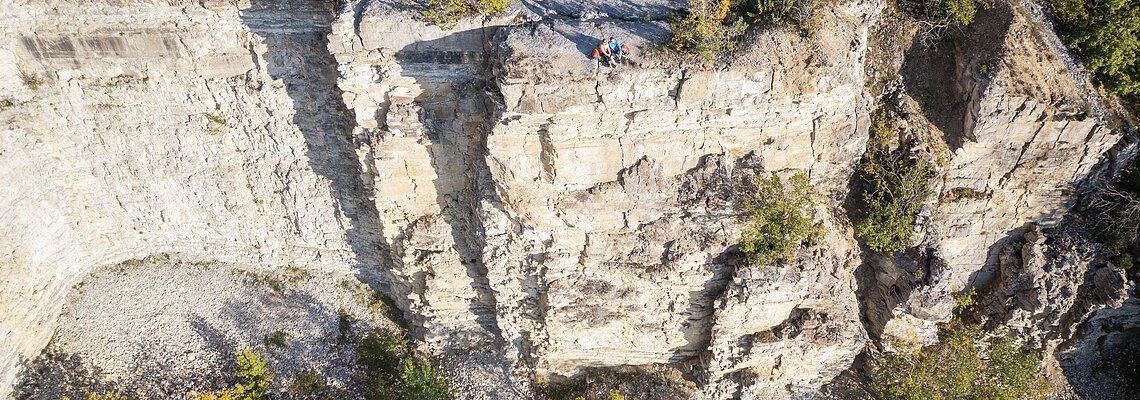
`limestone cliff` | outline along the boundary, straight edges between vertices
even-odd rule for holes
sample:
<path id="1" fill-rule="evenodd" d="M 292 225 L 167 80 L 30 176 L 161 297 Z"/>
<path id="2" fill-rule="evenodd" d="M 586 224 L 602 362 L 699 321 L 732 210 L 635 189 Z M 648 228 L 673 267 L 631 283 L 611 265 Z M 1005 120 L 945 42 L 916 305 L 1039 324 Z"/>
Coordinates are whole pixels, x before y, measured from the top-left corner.
<path id="1" fill-rule="evenodd" d="M 864 151 L 870 114 L 882 105 L 867 87 L 871 34 L 885 5 L 876 1 L 849 1 L 824 8 L 819 29 L 809 38 L 782 28 L 753 33 L 737 59 L 721 68 L 661 62 L 650 50 L 669 33 L 663 18 L 679 5 L 660 0 L 622 6 L 594 1 L 520 1 L 500 17 L 464 20 L 448 30 L 417 20 L 414 6 L 386 1 L 106 1 L 7 1 L 0 14 L 0 187 L 0 396 L 51 337 L 67 291 L 95 267 L 163 253 L 270 269 L 293 267 L 350 273 L 396 303 L 420 349 L 438 357 L 465 398 L 521 398 L 533 395 L 533 381 L 567 379 L 596 368 L 660 365 L 689 369 L 697 398 L 783 398 L 811 395 L 850 366 L 871 340 L 931 341 L 934 323 L 950 318 L 950 294 L 974 283 L 983 267 L 996 268 L 1002 250 L 1028 221 L 1050 226 L 1071 206 L 1073 188 L 1119 136 L 1087 112 L 1087 84 L 1072 79 L 1037 19 L 1005 2 L 980 22 L 965 48 L 909 50 L 900 71 L 896 104 L 941 172 L 920 227 L 920 249 L 893 259 L 864 252 L 855 238 L 845 208 L 854 169 Z M 758 269 L 744 261 L 735 246 L 744 223 L 741 210 L 754 176 L 774 172 L 782 176 L 806 172 L 820 196 L 815 216 L 827 232 L 819 244 L 801 250 L 793 261 Z M 1047 321 L 997 311 L 993 317 L 1053 346 L 1069 336 L 1041 333 L 1078 320 L 1059 317 L 1075 306 L 1061 295 L 1032 292 L 1018 295 L 1050 303 Z M 1080 263 L 1042 270 L 1033 237 L 1019 258 L 1007 254 L 1001 271 L 1027 271 L 1034 283 L 1086 275 Z M 587 55 L 598 39 L 618 35 L 636 50 L 631 64 L 601 67 Z M 1000 275 L 993 291 L 1025 292 L 1008 276 Z"/>

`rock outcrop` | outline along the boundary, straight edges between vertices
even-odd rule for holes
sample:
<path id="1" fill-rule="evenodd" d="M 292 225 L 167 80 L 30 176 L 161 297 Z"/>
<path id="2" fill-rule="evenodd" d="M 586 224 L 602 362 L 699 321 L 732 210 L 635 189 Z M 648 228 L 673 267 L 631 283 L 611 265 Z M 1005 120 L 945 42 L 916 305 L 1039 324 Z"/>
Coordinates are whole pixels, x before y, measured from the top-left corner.
<path id="1" fill-rule="evenodd" d="M 569 379 L 589 369 L 656 364 L 692 365 L 703 398 L 784 398 L 809 395 L 844 370 L 879 335 L 930 340 L 936 322 L 950 318 L 949 294 L 965 288 L 983 265 L 996 263 L 1003 239 L 1030 221 L 1048 225 L 1070 206 L 1070 184 L 1081 179 L 1117 137 L 1095 119 L 1081 115 L 1082 89 L 1065 74 L 1022 12 L 1001 6 L 979 28 L 978 47 L 912 58 L 903 74 L 932 65 L 950 69 L 950 88 L 929 87 L 943 75 L 904 82 L 903 107 L 915 126 L 932 126 L 926 145 L 940 162 L 939 199 L 923 216 L 921 259 L 863 254 L 842 208 L 875 103 L 864 87 L 868 32 L 885 5 L 874 1 L 853 1 L 825 8 L 812 38 L 781 28 L 757 33 L 729 66 L 717 69 L 678 67 L 644 54 L 669 34 L 663 19 L 676 4 L 646 0 L 644 7 L 588 1 L 521 1 L 500 17 L 463 20 L 447 31 L 414 18 L 415 8 L 401 3 L 361 0 L 337 7 L 325 1 L 222 1 L 109 2 L 19 1 L 0 10 L 0 100 L 0 289 L 0 398 L 25 361 L 49 341 L 67 289 L 94 267 L 159 254 L 269 268 L 297 267 L 352 273 L 399 306 L 420 352 L 439 357 L 465 397 L 522 398 L 531 395 L 533 379 Z M 758 267 L 744 262 L 735 244 L 744 225 L 742 207 L 757 174 L 791 175 L 805 172 L 818 192 L 815 216 L 826 232 L 820 243 L 777 265 Z M 1001 307 L 1003 319 L 1030 338 L 1065 325 L 1065 288 L 1048 285 L 1087 274 L 1080 260 L 1051 267 L 1031 237 L 1018 256 L 1009 255 L 994 290 L 1024 300 L 1025 307 Z M 616 35 L 635 49 L 631 62 L 616 68 L 597 64 L 587 55 L 599 39 Z M 856 284 L 857 267 L 874 277 Z"/>
<path id="2" fill-rule="evenodd" d="M 0 52 L 0 169 L 0 304 L 0 397 L 5 396 L 22 360 L 33 358 L 51 337 L 67 291 L 94 267 L 164 253 L 179 254 L 186 260 L 217 260 L 270 268 L 290 266 L 351 272 L 364 264 L 375 269 L 379 253 L 367 198 L 351 136 L 351 119 L 335 90 L 336 68 L 324 46 L 335 10 L 325 3 L 230 2 L 92 2 L 78 1 L 7 1 L 0 11 L 0 36 L 6 44 Z"/>
<path id="3" fill-rule="evenodd" d="M 941 172 L 934 185 L 937 190 L 921 233 L 923 254 L 917 280 L 908 276 L 880 279 L 879 287 L 901 286 L 906 288 L 885 329 L 886 336 L 927 343 L 935 339 L 935 321 L 948 321 L 953 305 L 950 296 L 975 285 L 974 277 L 983 266 L 997 265 L 1000 249 L 1032 222 L 1047 227 L 1055 226 L 1073 205 L 1077 186 L 1100 160 L 1102 155 L 1119 139 L 1119 133 L 1108 128 L 1104 121 L 1086 113 L 1091 106 L 1082 94 L 1093 90 L 1076 82 L 1049 42 L 1056 40 L 1052 32 L 1027 15 L 1018 4 L 1001 3 L 979 16 L 960 43 L 928 49 L 913 48 L 902 68 L 904 83 L 902 108 L 930 132 L 926 147 Z M 895 269 L 896 265 L 885 262 L 878 270 Z"/>

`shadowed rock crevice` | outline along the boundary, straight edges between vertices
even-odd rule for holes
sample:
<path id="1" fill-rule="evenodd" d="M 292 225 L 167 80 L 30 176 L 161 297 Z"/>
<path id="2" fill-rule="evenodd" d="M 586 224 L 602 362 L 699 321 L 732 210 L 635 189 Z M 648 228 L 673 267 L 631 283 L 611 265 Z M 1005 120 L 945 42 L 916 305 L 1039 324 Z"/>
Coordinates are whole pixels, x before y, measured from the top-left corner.
<path id="1" fill-rule="evenodd" d="M 487 277 L 487 269 L 482 260 L 483 247 L 482 228 L 477 209 L 483 198 L 493 201 L 494 192 L 480 183 L 491 178 L 484 159 L 486 152 L 486 137 L 501 110 L 495 103 L 496 96 L 489 67 L 486 41 L 494 34 L 494 29 L 474 29 L 454 32 L 440 39 L 415 42 L 395 52 L 395 60 L 400 66 L 402 76 L 411 77 L 422 92 L 411 101 L 418 110 L 426 146 L 436 178 L 431 182 L 434 186 L 442 223 L 450 238 L 444 242 L 452 246 L 476 296 L 470 299 L 468 306 L 480 327 L 490 335 L 497 347 L 501 347 L 503 338 L 496 319 L 496 298 Z M 470 44 L 466 47 L 456 46 L 456 42 Z M 465 341 L 457 337 L 454 346 Z M 407 246 L 404 251 L 420 251 Z"/>
<path id="2" fill-rule="evenodd" d="M 933 43 L 928 43 L 925 36 L 916 34 L 907 52 L 900 72 L 907 92 L 917 100 L 924 116 L 942 132 L 945 143 L 953 151 L 961 147 L 965 141 L 973 141 L 973 120 L 977 101 L 991 81 L 984 75 L 995 67 L 1004 50 L 1002 40 L 1008 32 L 1013 13 L 1008 3 L 998 2 L 990 8 L 978 13 L 975 21 L 965 28 L 946 28 L 941 32 L 942 37 Z"/>
<path id="3" fill-rule="evenodd" d="M 281 80 L 292 103 L 293 115 L 292 121 L 304 136 L 307 151 L 304 155 L 313 172 L 328 180 L 332 195 L 339 207 L 348 243 L 354 254 L 357 277 L 379 293 L 389 295 L 388 280 L 380 260 L 387 251 L 379 237 L 381 228 L 374 202 L 370 201 L 373 191 L 366 179 L 356 152 L 357 142 L 365 139 L 353 136 L 353 119 L 342 99 L 344 93 L 337 87 L 337 62 L 328 49 L 328 37 L 342 1 L 293 2 L 269 0 L 252 0 L 251 5 L 240 13 L 242 21 L 267 48 L 261 56 L 265 63 L 262 67 L 270 77 Z M 255 54 L 255 65 L 260 65 Z"/>

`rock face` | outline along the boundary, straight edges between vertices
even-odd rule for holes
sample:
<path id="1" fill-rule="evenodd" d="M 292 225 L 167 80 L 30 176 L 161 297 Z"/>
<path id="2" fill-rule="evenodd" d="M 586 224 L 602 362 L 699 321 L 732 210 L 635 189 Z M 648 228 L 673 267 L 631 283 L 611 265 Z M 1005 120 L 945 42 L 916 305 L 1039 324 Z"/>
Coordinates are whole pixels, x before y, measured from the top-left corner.
<path id="1" fill-rule="evenodd" d="M 366 216 L 370 212 L 351 138 L 351 119 L 335 90 L 336 70 L 324 45 L 335 10 L 319 2 L 265 5 L 173 1 L 166 4 L 98 3 L 83 1 L 7 2 L 0 14 L 0 34 L 5 44 L 0 63 L 0 168 L 0 211 L 0 396 L 5 396 L 21 361 L 33 357 L 50 339 L 67 290 L 93 267 L 163 253 L 176 253 L 188 260 L 218 260 L 271 268 L 287 266 L 354 272 L 363 264 L 375 269 L 378 254 Z"/>
<path id="2" fill-rule="evenodd" d="M 1049 43 L 1056 40 L 1051 31 L 1025 15 L 1017 4 L 1002 3 L 983 15 L 971 27 L 962 43 L 945 50 L 915 51 L 904 65 L 906 107 L 919 119 L 929 120 L 932 135 L 930 149 L 941 173 L 935 184 L 937 195 L 922 235 L 927 257 L 920 266 L 923 277 L 900 302 L 886 328 L 886 335 L 924 342 L 932 341 L 935 333 L 933 321 L 948 321 L 953 304 L 948 297 L 976 284 L 974 278 L 981 267 L 996 265 L 1000 249 L 1032 222 L 1046 227 L 1055 226 L 1072 206 L 1076 187 L 1120 136 L 1096 119 L 1081 112 L 1092 106 L 1081 97 L 1092 89 L 1078 84 L 1071 74 L 1057 73 L 1067 69 Z M 894 277 L 879 282 L 899 282 Z"/>
<path id="3" fill-rule="evenodd" d="M 9 43 L 0 59 L 0 210 L 0 398 L 24 361 L 48 343 L 67 289 L 94 267 L 162 253 L 270 268 L 292 266 L 354 274 L 400 306 L 421 352 L 442 357 L 463 395 L 472 398 L 527 398 L 532 378 L 570 378 L 588 368 L 686 363 L 694 365 L 703 398 L 782 398 L 808 395 L 849 367 L 868 341 L 861 315 L 895 317 L 888 331 L 922 337 L 949 314 L 949 293 L 961 289 L 987 259 L 985 250 L 1028 221 L 1045 222 L 1068 206 L 1066 186 L 1086 172 L 1115 137 L 1093 120 L 1075 116 L 1077 87 L 1063 75 L 1023 76 L 1020 71 L 1057 70 L 1019 13 L 1007 10 L 994 21 L 1014 21 L 989 57 L 952 63 L 957 126 L 930 112 L 939 106 L 919 98 L 917 110 L 944 132 L 950 147 L 938 203 L 925 224 L 926 281 L 904 295 L 888 289 L 909 277 L 894 266 L 873 271 L 883 303 L 860 301 L 853 273 L 865 261 L 841 206 L 865 141 L 873 103 L 864 87 L 868 33 L 884 4 L 858 1 L 827 8 L 812 39 L 782 29 L 761 32 L 729 67 L 712 70 L 658 64 L 642 53 L 667 36 L 666 24 L 634 17 L 668 15 L 671 2 L 646 2 L 646 9 L 583 1 L 523 1 L 498 18 L 464 20 L 448 31 L 415 19 L 408 6 L 378 1 L 353 1 L 338 9 L 322 1 L 169 1 L 159 4 L 22 1 L 0 10 L 0 35 Z M 819 244 L 802 250 L 793 261 L 762 267 L 747 265 L 734 245 L 745 222 L 741 210 L 755 175 L 774 173 L 786 177 L 803 171 L 818 191 L 816 217 L 827 232 Z M 616 68 L 598 65 L 586 55 L 601 37 L 617 36 L 635 49 L 632 62 Z M 1031 248 L 1024 269 L 1040 276 Z M 1024 59 L 1001 49 L 1021 49 L 1039 59 Z M 867 265 L 894 263 L 870 256 Z"/>

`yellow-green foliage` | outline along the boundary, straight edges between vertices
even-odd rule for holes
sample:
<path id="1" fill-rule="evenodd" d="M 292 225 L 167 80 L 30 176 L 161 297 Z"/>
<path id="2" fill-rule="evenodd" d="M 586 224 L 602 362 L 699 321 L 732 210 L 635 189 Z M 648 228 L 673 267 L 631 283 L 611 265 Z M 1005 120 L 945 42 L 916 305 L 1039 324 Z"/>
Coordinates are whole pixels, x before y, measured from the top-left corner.
<path id="1" fill-rule="evenodd" d="M 460 19 L 468 17 L 485 14 L 492 15 L 502 13 L 514 0 L 428 0 L 427 8 L 423 14 L 426 20 L 447 29 L 453 28 Z"/>
<path id="2" fill-rule="evenodd" d="M 913 352 L 907 351 L 887 353 L 872 363 L 871 389 L 884 400 L 973 399 L 1002 400 L 1043 399 L 1048 393 L 1048 386 L 1038 375 L 1040 356 L 1036 351 L 1023 351 L 1013 339 L 1004 336 L 987 341 L 979 326 L 956 319 L 939 327 L 939 343 Z"/>
<path id="3" fill-rule="evenodd" d="M 232 391 L 235 400 L 258 400 L 263 399 L 274 375 L 266 366 L 266 361 L 256 354 L 247 350 L 242 350 L 237 355 L 237 371 L 235 375 L 238 380 Z"/>
<path id="4" fill-rule="evenodd" d="M 814 192 L 808 179 L 804 173 L 798 173 L 790 179 L 790 185 L 785 186 L 776 174 L 772 173 L 768 178 L 760 178 L 756 179 L 757 191 L 754 198 L 745 205 L 750 219 L 742 234 L 740 248 L 755 265 L 768 265 L 780 260 L 790 260 L 801 245 L 815 243 L 822 234 L 821 227 L 813 222 L 812 217 L 815 207 Z"/>
<path id="5" fill-rule="evenodd" d="M 689 2 L 688 14 L 684 17 L 671 22 L 672 35 L 671 42 L 671 49 L 683 54 L 694 55 L 707 60 L 732 51 L 736 44 L 736 38 L 744 33 L 747 27 L 742 18 L 732 16 L 729 11 L 733 4 L 728 0 L 693 0 Z"/>
<path id="6" fill-rule="evenodd" d="M 118 394 L 107 393 L 105 394 L 88 394 L 85 398 L 85 400 L 129 400 L 129 398 Z"/>
<path id="7" fill-rule="evenodd" d="M 867 150 L 861 162 L 860 175 L 867 185 L 863 195 L 865 214 L 856 224 L 855 231 L 871 249 L 883 253 L 901 251 L 911 246 L 911 236 L 914 229 L 916 216 L 930 193 L 929 182 L 934 175 L 934 169 L 927 161 L 913 158 L 901 149 L 891 150 L 891 143 L 896 131 L 893 121 L 881 111 L 873 116 Z"/>
<path id="8" fill-rule="evenodd" d="M 967 291 L 959 294 L 952 295 L 956 313 L 972 312 L 977 303 L 975 289 L 972 288 Z"/>
<path id="9" fill-rule="evenodd" d="M 224 389 L 224 390 L 195 393 L 190 393 L 186 395 L 186 400 L 236 400 L 233 391 L 230 389 Z"/>
<path id="10" fill-rule="evenodd" d="M 1062 39 L 1071 50 L 1080 55 L 1085 66 L 1095 72 L 1098 81 L 1112 94 L 1140 96 L 1140 0 L 1046 0 L 1055 17 Z"/>

